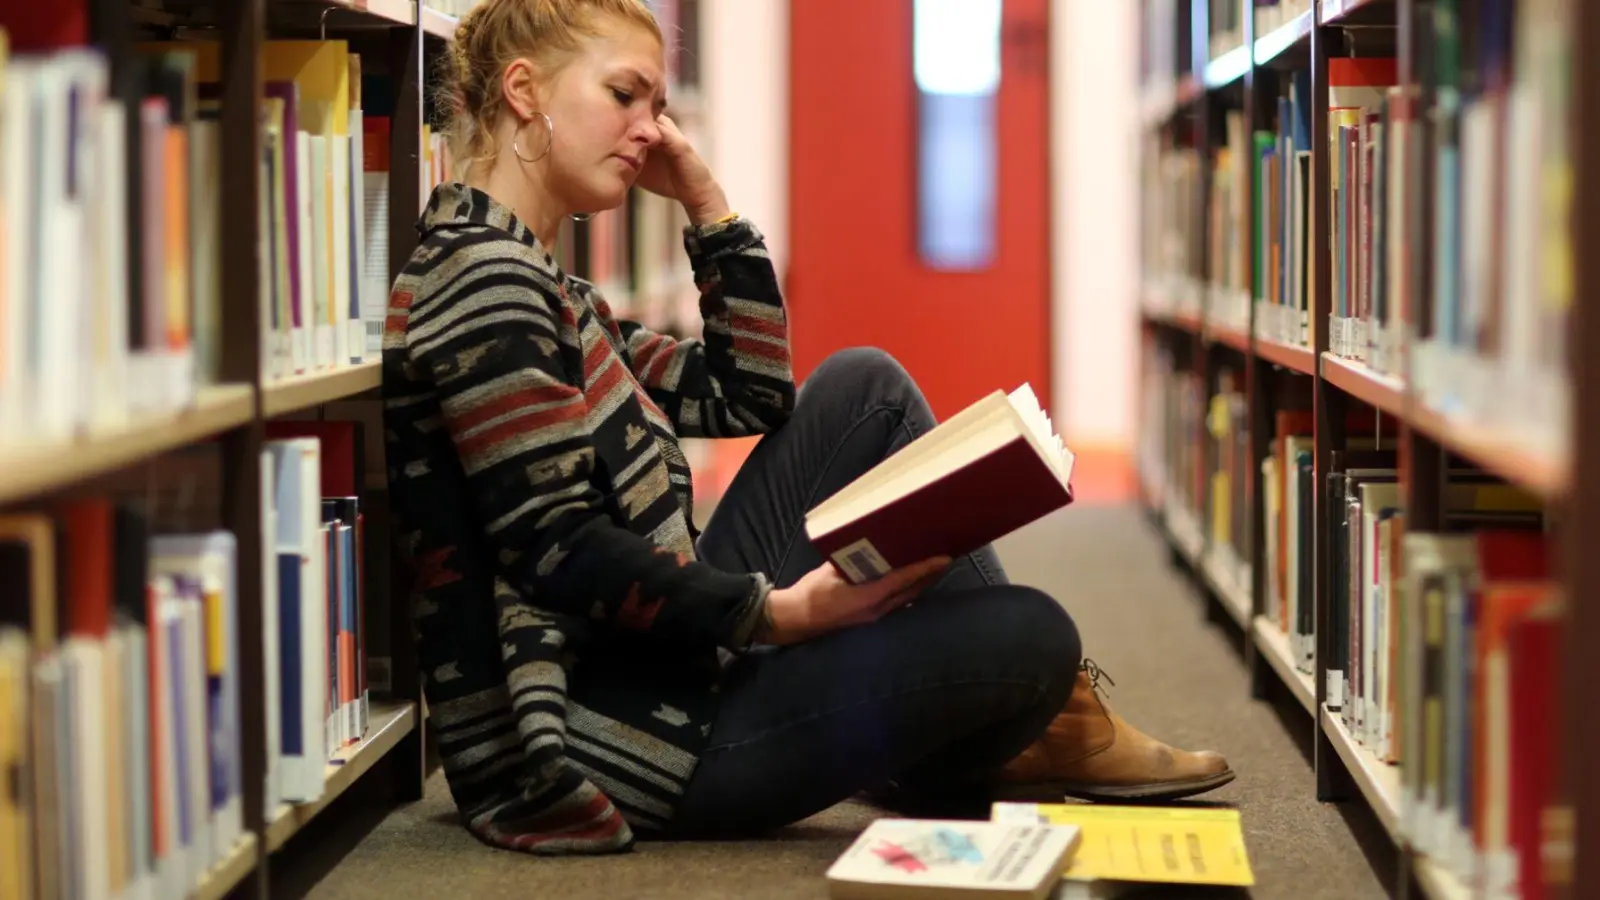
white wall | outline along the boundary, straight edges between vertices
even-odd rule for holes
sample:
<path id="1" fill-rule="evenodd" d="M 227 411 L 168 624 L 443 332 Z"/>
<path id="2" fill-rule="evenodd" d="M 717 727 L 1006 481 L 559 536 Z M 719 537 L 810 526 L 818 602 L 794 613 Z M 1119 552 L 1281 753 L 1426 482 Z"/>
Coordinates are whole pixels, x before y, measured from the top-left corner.
<path id="1" fill-rule="evenodd" d="M 764 232 L 781 283 L 787 266 L 788 182 L 788 0 L 702 0 L 701 74 L 707 118 L 707 139 L 700 149 L 727 193 L 732 208 L 752 220 Z"/>
<path id="2" fill-rule="evenodd" d="M 1136 70 L 1137 66 L 1136 4 L 1122 0 L 1051 0 L 1051 131 L 1053 263 L 1052 345 L 1054 420 L 1070 445 L 1132 445 L 1135 431 L 1137 268 Z"/>

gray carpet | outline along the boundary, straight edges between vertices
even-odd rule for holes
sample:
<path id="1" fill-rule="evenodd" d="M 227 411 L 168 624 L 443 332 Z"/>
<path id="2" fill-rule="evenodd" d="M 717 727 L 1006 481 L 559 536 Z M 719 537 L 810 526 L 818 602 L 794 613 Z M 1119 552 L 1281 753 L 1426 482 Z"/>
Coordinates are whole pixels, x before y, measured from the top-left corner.
<path id="1" fill-rule="evenodd" d="M 1339 806 L 1317 803 L 1309 758 L 1309 718 L 1292 700 L 1256 701 L 1250 697 L 1237 627 L 1218 621 L 1168 561 L 1167 552 L 1142 514 L 1131 508 L 1079 508 L 1062 512 L 1004 540 L 1000 551 L 1014 581 L 1048 589 L 1070 609 L 1083 633 L 1086 652 L 1115 680 L 1109 699 L 1129 721 L 1178 746 L 1215 748 L 1227 756 L 1240 777 L 1204 799 L 1236 805 L 1243 812 L 1249 855 L 1259 880 L 1250 897 L 1345 900 L 1387 896 L 1393 849 L 1359 800 Z M 535 859 L 483 847 L 456 825 L 442 777 L 434 776 L 423 802 L 395 809 L 350 802 L 329 811 L 327 821 L 301 835 L 272 867 L 274 896 L 333 900 L 402 897 L 725 898 L 826 898 L 823 871 L 878 810 L 849 802 L 765 840 L 698 844 L 646 844 L 630 855 L 598 859 Z M 1237 897 L 1243 892 L 1141 891 L 1139 897 Z"/>

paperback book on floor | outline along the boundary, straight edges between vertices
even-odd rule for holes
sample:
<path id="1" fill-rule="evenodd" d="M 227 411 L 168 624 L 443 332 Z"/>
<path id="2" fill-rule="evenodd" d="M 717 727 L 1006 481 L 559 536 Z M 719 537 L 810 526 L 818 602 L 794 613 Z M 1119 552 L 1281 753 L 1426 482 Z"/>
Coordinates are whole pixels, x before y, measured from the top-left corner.
<path id="1" fill-rule="evenodd" d="M 991 542 L 1072 502 L 1071 480 L 1074 460 L 1029 386 L 1024 385 L 1009 393 L 997 390 L 915 440 L 808 512 L 805 531 L 815 547 L 853 584 L 874 580 L 894 569 L 938 556 L 958 556 Z"/>
<path id="2" fill-rule="evenodd" d="M 976 821 L 887 818 L 874 821 L 827 871 L 830 896 L 836 900 L 885 900 L 900 898 L 976 900 L 980 898 L 1043 900 L 1059 885 L 1062 871 L 1080 841 L 1080 828 L 1036 822 L 1007 823 Z"/>
<path id="3" fill-rule="evenodd" d="M 1076 827 L 1082 831 L 1082 840 L 1063 872 L 1064 881 L 1051 900 L 1110 900 L 1136 887 L 1152 883 L 1252 887 L 1255 881 L 1246 850 L 1239 811 L 1232 808 L 1194 807 L 1149 807 L 1070 803 L 1055 804 L 998 802 L 991 806 L 991 821 L 1013 825 L 1044 824 Z"/>

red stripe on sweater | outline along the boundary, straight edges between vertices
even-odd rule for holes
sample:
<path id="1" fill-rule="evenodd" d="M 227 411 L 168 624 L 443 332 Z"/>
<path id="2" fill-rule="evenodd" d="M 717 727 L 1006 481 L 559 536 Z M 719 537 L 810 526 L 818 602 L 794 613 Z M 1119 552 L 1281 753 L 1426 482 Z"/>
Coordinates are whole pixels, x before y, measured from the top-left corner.
<path id="1" fill-rule="evenodd" d="M 654 384 L 660 384 L 676 355 L 676 343 L 672 348 L 663 350 L 652 359 L 649 367 L 644 370 L 643 377 L 645 381 Z"/>
<path id="2" fill-rule="evenodd" d="M 585 394 L 591 407 L 599 407 L 608 395 L 625 376 L 625 367 L 618 361 L 614 361 L 611 365 L 605 366 L 596 380 L 585 389 Z"/>
<path id="3" fill-rule="evenodd" d="M 451 422 L 452 429 L 462 432 L 470 430 L 493 420 L 527 408 L 565 401 L 575 401 L 582 396 L 580 390 L 565 384 L 554 384 L 537 388 L 516 390 L 503 394 L 486 397 L 475 405 L 461 411 Z"/>
<path id="4" fill-rule="evenodd" d="M 666 342 L 666 336 L 657 334 L 651 337 L 641 344 L 632 353 L 634 365 L 636 370 L 643 373 L 661 350 Z"/>
<path id="5" fill-rule="evenodd" d="M 597 372 L 612 358 L 611 347 L 607 341 L 597 340 L 584 358 L 584 379 L 586 383 L 593 380 Z"/>
<path id="6" fill-rule="evenodd" d="M 729 326 L 734 332 L 745 331 L 781 340 L 786 339 L 787 335 L 786 325 L 782 322 L 775 322 L 759 317 L 744 315 L 730 315 Z"/>
<path id="7" fill-rule="evenodd" d="M 540 411 L 523 417 L 519 417 L 492 427 L 459 442 L 458 451 L 464 458 L 471 459 L 497 447 L 503 442 L 525 438 L 538 430 L 565 422 L 581 419 L 585 413 L 585 407 L 577 402 Z"/>
<path id="8" fill-rule="evenodd" d="M 732 341 L 734 351 L 760 357 L 782 363 L 786 363 L 790 360 L 787 346 L 752 337 L 745 336 L 735 333 Z"/>

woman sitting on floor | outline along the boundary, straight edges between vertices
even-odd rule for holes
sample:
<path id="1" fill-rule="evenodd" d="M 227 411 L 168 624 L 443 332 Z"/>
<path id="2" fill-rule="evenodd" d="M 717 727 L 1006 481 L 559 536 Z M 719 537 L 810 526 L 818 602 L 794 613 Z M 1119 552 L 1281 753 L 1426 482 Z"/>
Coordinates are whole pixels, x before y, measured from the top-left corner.
<path id="1" fill-rule="evenodd" d="M 1164 799 L 1205 792 L 1234 777 L 1220 755 L 1176 750 L 1138 732 L 1106 707 L 1071 618 L 1051 596 L 1009 582 L 992 549 L 913 566 L 861 587 L 844 582 L 803 536 L 804 512 L 935 424 L 910 376 L 887 354 L 866 348 L 832 355 L 797 392 L 791 376 L 783 300 L 760 231 L 738 213 L 665 110 L 662 33 L 640 0 L 487 0 L 461 21 L 453 49 L 453 140 L 465 177 L 436 188 L 419 223 L 422 241 L 393 288 L 383 355 L 388 462 L 394 499 L 418 579 L 412 600 L 430 720 L 454 800 L 473 833 L 490 844 L 546 854 L 626 850 L 637 836 L 678 837 L 751 834 L 800 820 L 866 789 L 911 799 Z M 559 269 L 550 253 L 564 217 L 618 207 L 633 184 L 676 200 L 689 216 L 684 242 L 701 295 L 704 340 L 676 340 L 615 317 L 598 290 Z M 689 472 L 678 438 L 765 435 L 696 539 Z"/>

